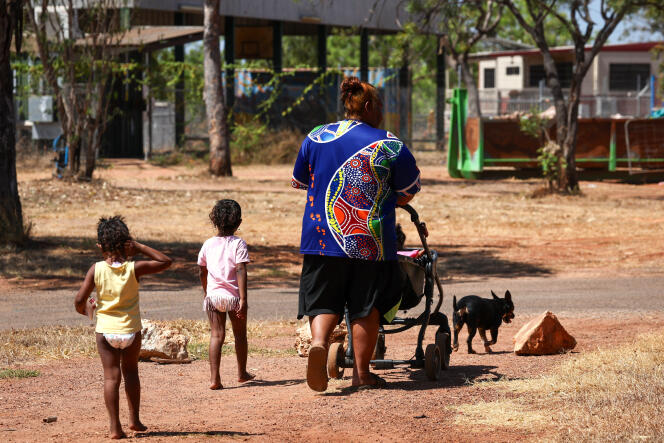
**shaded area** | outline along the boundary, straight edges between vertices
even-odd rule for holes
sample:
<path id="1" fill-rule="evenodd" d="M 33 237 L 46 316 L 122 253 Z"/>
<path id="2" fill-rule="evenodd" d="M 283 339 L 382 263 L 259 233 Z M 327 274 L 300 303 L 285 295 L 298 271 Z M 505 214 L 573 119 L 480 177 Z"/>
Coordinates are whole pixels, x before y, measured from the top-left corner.
<path id="1" fill-rule="evenodd" d="M 150 431 L 142 433 L 136 433 L 133 438 L 163 437 L 194 437 L 211 436 L 234 437 L 248 437 L 266 435 L 263 433 L 251 433 L 239 431 L 233 431 L 213 430 L 211 431 Z"/>
<path id="2" fill-rule="evenodd" d="M 390 383 L 395 389 L 414 390 L 419 390 L 432 389 L 442 387 L 459 387 L 471 384 L 477 380 L 487 380 L 496 381 L 504 377 L 504 374 L 496 372 L 497 366 L 481 365 L 468 365 L 454 366 L 453 358 L 453 354 L 449 368 L 441 373 L 440 379 L 436 381 L 432 381 L 428 380 L 423 369 L 416 369 L 409 370 L 408 376 L 411 382 L 400 382 Z"/>
<path id="3" fill-rule="evenodd" d="M 0 276 L 11 280 L 15 279 L 23 286 L 47 290 L 78 287 L 92 264 L 102 259 L 94 238 L 66 237 L 42 237 L 37 240 L 30 240 L 23 249 L 10 250 L 0 255 Z M 170 256 L 175 261 L 169 269 L 157 275 L 147 275 L 140 280 L 142 289 L 163 290 L 180 290 L 200 286 L 197 259 L 201 244 L 192 242 L 164 242 L 149 240 L 148 244 Z M 249 282 L 251 287 L 267 287 L 277 285 L 297 284 L 299 277 L 299 267 L 302 259 L 295 247 L 283 245 L 273 246 L 248 246 L 252 261 Z M 142 256 L 136 257 L 140 260 L 146 259 Z M 297 274 L 291 270 L 297 268 Z"/>
<path id="4" fill-rule="evenodd" d="M 44 237 L 31 241 L 22 249 L 10 250 L 0 255 L 0 276 L 23 286 L 38 289 L 51 290 L 67 288 L 77 289 L 90 266 L 102 258 L 92 238 L 66 237 Z M 529 263 L 507 260 L 499 257 L 499 248 L 484 248 L 477 250 L 467 250 L 466 245 L 430 245 L 439 252 L 438 269 L 439 275 L 444 278 L 448 275 L 491 278 L 500 277 L 545 276 L 554 273 L 551 269 Z M 298 287 L 302 258 L 296 246 L 286 245 L 248 245 L 251 258 L 249 285 L 253 289 L 288 286 Z M 199 287 L 197 257 L 201 244 L 191 242 L 170 242 L 148 241 L 149 245 L 165 253 L 174 259 L 173 266 L 162 273 L 141 278 L 141 287 L 145 289 L 174 291 Z M 141 261 L 145 257 L 137 256 Z"/>
<path id="5" fill-rule="evenodd" d="M 505 375 L 494 371 L 498 366 L 480 365 L 463 365 L 461 366 L 451 366 L 446 370 L 442 372 L 439 380 L 435 381 L 429 380 L 425 374 L 424 369 L 416 369 L 399 367 L 394 369 L 395 372 L 400 371 L 407 372 L 408 380 L 400 381 L 388 381 L 386 386 L 382 388 L 376 388 L 376 390 L 387 391 L 399 390 L 408 391 L 417 391 L 438 389 L 442 387 L 460 387 L 468 385 L 477 380 L 486 380 L 497 381 Z M 327 392 L 323 395 L 327 397 L 344 396 L 350 395 L 358 391 L 354 386 L 348 386 L 334 392 Z"/>
<path id="6" fill-rule="evenodd" d="M 430 246 L 438 252 L 439 256 L 437 264 L 437 270 L 440 276 L 444 278 L 450 275 L 457 277 L 467 276 L 488 278 L 507 277 L 544 276 L 553 274 L 552 270 L 545 267 L 523 262 L 507 260 L 498 256 L 496 248 L 486 248 L 471 251 L 461 250 L 462 245 L 455 245 L 446 247 L 439 245 Z"/>

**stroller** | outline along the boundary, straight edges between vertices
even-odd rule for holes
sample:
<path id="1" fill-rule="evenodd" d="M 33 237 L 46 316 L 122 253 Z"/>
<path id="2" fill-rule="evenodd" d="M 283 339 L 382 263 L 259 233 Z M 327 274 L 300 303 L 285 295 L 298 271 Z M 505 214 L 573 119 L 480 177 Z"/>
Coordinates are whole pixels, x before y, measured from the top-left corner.
<path id="1" fill-rule="evenodd" d="M 409 205 L 399 206 L 408 212 L 417 229 L 425 253 L 416 258 L 399 255 L 399 261 L 405 276 L 405 282 L 402 292 L 402 301 L 399 309 L 405 311 L 413 308 L 419 304 L 422 298 L 426 299 L 424 310 L 418 317 L 411 318 L 395 317 L 389 325 L 381 325 L 374 355 L 370 363 L 377 369 L 392 369 L 399 364 L 415 368 L 424 368 L 428 380 L 438 380 L 441 376 L 441 372 L 449 367 L 450 355 L 452 351 L 450 339 L 451 335 L 447 317 L 440 310 L 443 299 L 443 291 L 436 271 L 437 251 L 429 249 L 426 240 L 427 233 L 425 224 L 419 220 L 417 212 Z M 398 333 L 419 325 L 420 327 L 415 354 L 413 358 L 406 360 L 395 360 L 385 359 L 385 335 Z M 344 343 L 335 342 L 329 347 L 327 365 L 328 373 L 331 378 L 342 378 L 345 368 L 353 368 L 352 328 L 348 327 L 348 348 L 344 351 Z M 429 325 L 438 326 L 434 342 L 423 348 L 423 343 L 426 330 Z M 438 291 L 438 301 L 432 312 L 434 298 L 434 283 Z M 345 313 L 346 324 L 350 325 L 347 307 Z"/>

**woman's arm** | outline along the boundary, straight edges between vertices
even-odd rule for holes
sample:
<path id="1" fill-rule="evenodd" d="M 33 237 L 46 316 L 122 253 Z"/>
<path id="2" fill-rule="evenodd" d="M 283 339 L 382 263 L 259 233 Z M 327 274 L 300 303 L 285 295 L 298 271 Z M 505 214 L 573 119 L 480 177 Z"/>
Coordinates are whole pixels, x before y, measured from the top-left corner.
<path id="1" fill-rule="evenodd" d="M 158 273 L 168 268 L 172 263 L 172 259 L 166 255 L 159 251 L 146 245 L 140 243 L 130 239 L 125 245 L 125 248 L 127 256 L 133 256 L 141 253 L 151 259 L 147 261 L 139 261 L 135 263 L 134 271 L 137 278 L 143 275 Z"/>
<path id="2" fill-rule="evenodd" d="M 75 308 L 77 312 L 83 315 L 87 315 L 86 312 L 86 304 L 89 297 L 95 286 L 94 279 L 95 269 L 95 265 L 93 264 L 88 271 L 80 288 L 76 295 L 75 300 Z"/>
<path id="3" fill-rule="evenodd" d="M 237 265 L 237 277 L 239 289 L 240 297 L 240 306 L 237 312 L 237 316 L 242 319 L 246 317 L 248 308 L 247 297 L 247 267 L 245 262 L 242 262 Z"/>

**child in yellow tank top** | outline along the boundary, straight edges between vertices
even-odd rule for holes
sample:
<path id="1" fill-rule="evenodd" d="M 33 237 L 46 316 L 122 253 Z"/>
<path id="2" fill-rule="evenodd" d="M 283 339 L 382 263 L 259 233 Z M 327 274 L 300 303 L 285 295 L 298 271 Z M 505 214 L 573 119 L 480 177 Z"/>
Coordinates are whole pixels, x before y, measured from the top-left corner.
<path id="1" fill-rule="evenodd" d="M 147 429 L 141 422 L 139 417 L 140 395 L 140 384 L 138 374 L 138 358 L 141 346 L 141 322 L 139 306 L 139 280 L 142 275 L 157 273 L 167 269 L 173 262 L 168 256 L 150 247 L 134 241 L 131 237 L 127 226 L 121 216 L 100 219 L 97 226 L 97 245 L 102 252 L 103 260 L 93 264 L 88 271 L 82 285 L 75 298 L 76 311 L 86 316 L 86 310 L 97 308 L 96 340 L 104 371 L 104 396 L 110 420 L 110 438 L 125 438 L 119 418 L 119 387 L 123 375 L 125 379 L 125 386 L 130 412 L 130 429 L 143 432 Z M 131 262 L 127 259 L 139 253 L 146 256 L 151 260 Z M 95 288 L 97 293 L 96 303 L 88 297 Z"/>

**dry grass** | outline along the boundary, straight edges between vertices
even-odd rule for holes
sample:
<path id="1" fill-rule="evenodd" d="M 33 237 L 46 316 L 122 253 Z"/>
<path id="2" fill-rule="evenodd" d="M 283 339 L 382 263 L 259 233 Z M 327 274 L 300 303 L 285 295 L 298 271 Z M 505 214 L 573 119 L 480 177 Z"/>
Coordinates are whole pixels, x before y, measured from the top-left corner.
<path id="1" fill-rule="evenodd" d="M 0 330 L 0 364 L 4 366 L 14 366 L 25 363 L 44 362 L 56 359 L 68 359 L 74 357 L 97 357 L 97 352 L 93 326 L 51 326 L 32 329 L 22 329 Z M 296 354 L 295 349 L 274 349 L 270 347 L 252 345 L 252 341 L 262 343 L 269 339 L 292 335 L 295 322 L 271 322 L 250 321 L 246 329 L 250 346 L 249 355 L 274 356 L 291 356 Z M 207 359 L 210 334 L 208 322 L 181 319 L 170 321 L 151 321 L 156 324 L 168 328 L 177 329 L 181 333 L 190 337 L 188 349 L 192 358 Z M 227 321 L 227 333 L 222 355 L 234 354 L 234 339 L 230 323 Z"/>
<path id="2" fill-rule="evenodd" d="M 534 426 L 550 430 L 557 441 L 662 441 L 664 437 L 664 401 L 664 331 L 638 337 L 635 343 L 611 349 L 602 349 L 569 359 L 550 374 L 538 378 L 481 383 L 481 388 L 503 390 L 510 399 L 462 406 L 457 409 L 463 414 L 457 417 L 457 422 L 470 426 L 479 423 L 486 426 L 506 426 L 530 429 Z M 501 411 L 487 416 L 488 411 Z"/>
<path id="3" fill-rule="evenodd" d="M 13 366 L 20 363 L 43 361 L 81 356 L 89 357 L 97 354 L 93 327 L 89 326 L 76 327 L 64 326 L 51 326 L 32 329 L 20 330 L 16 329 L 6 330 L 0 330 L 0 364 L 7 366 Z"/>

